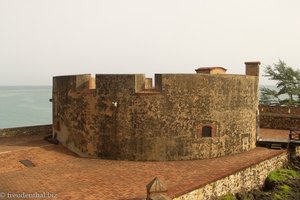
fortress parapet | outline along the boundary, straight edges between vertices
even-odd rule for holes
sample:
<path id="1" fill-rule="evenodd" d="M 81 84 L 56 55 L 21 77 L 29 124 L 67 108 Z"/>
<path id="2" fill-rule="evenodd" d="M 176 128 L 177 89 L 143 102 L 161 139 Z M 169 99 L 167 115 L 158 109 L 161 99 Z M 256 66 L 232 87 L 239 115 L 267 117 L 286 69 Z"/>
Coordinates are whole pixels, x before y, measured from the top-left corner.
<path id="1" fill-rule="evenodd" d="M 96 74 L 95 78 L 90 75 L 92 74 L 82 74 L 78 75 L 59 76 L 53 77 L 53 92 L 62 91 L 79 91 L 89 89 L 96 89 L 100 91 L 105 93 L 110 92 L 120 91 L 118 92 L 124 91 L 133 93 L 144 92 L 160 92 L 162 87 L 161 74 L 155 74 L 155 86 L 153 86 L 153 82 L 152 78 L 146 78 L 144 74 Z"/>
<path id="2" fill-rule="evenodd" d="M 93 77 L 91 77 L 91 74 L 83 74 L 81 75 L 75 75 L 63 76 L 53 77 L 53 90 L 54 92 L 61 91 L 65 91 L 81 89 L 93 89 L 95 84 L 94 85 L 94 81 L 95 81 Z"/>

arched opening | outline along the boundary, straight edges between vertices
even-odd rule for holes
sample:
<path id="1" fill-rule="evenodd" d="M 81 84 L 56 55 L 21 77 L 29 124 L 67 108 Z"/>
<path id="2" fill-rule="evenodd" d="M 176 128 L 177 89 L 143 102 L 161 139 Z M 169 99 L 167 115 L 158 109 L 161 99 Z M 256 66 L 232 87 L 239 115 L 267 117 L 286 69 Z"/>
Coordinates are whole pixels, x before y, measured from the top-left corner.
<path id="1" fill-rule="evenodd" d="M 210 126 L 204 126 L 202 129 L 202 137 L 212 137 L 212 127 Z"/>

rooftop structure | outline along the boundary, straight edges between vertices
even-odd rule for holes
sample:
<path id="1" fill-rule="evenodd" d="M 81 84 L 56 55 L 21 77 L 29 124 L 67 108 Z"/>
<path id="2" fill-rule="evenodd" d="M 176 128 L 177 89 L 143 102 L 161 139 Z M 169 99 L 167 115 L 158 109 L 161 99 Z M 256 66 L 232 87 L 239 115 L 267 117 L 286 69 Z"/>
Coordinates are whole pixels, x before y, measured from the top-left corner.
<path id="1" fill-rule="evenodd" d="M 195 70 L 198 73 L 215 74 L 225 74 L 227 70 L 228 69 L 226 69 L 222 67 L 201 67 Z"/>

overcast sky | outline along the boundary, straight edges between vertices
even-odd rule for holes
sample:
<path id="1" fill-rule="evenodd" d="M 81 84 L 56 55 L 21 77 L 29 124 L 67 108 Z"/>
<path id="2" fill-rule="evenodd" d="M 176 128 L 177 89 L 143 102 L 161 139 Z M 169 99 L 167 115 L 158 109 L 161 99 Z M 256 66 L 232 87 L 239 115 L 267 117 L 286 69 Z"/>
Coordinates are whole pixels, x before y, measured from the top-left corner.
<path id="1" fill-rule="evenodd" d="M 52 85 L 52 76 L 59 75 L 86 73 L 144 73 L 150 77 L 155 73 L 194 73 L 194 69 L 203 66 L 222 66 L 228 69 L 228 73 L 244 74 L 244 61 L 261 61 L 263 65 L 270 64 L 277 62 L 279 58 L 287 62 L 292 67 L 300 67 L 300 0 L 294 0 L 146 0 L 0 0 L 0 85 Z M 269 83 L 262 79 L 262 84 Z"/>

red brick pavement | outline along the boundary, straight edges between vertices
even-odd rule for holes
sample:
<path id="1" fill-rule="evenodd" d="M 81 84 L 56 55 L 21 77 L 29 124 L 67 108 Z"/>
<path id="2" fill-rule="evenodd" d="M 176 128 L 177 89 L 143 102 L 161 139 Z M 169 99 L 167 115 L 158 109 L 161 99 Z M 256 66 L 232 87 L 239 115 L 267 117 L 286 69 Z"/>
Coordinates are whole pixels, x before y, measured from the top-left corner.
<path id="1" fill-rule="evenodd" d="M 144 199 L 146 195 L 146 191 L 145 186 L 156 176 L 165 184 L 168 189 L 169 195 L 174 197 L 200 187 L 247 167 L 272 157 L 287 152 L 283 150 L 272 150 L 264 148 L 256 148 L 250 151 L 239 154 L 213 159 L 186 161 L 148 162 L 118 161 L 81 158 L 75 155 L 60 145 L 54 145 L 42 146 L 46 145 L 41 141 L 41 147 L 34 146 L 30 148 L 23 144 L 23 151 L 20 146 L 13 150 L 0 153 L 0 192 L 20 193 L 51 192 L 57 194 L 56 199 L 69 200 L 89 200 Z M 20 159 L 29 159 L 37 166 L 32 168 L 27 168 L 18 162 Z M 5 148 L 1 147 L 3 143 L 0 143 L 0 150 Z M 28 137 L 27 142 L 31 143 Z M 14 141 L 18 138 L 12 138 Z"/>
<path id="2" fill-rule="evenodd" d="M 42 139 L 47 135 L 41 134 L 39 135 L 24 136 L 14 137 L 0 137 L 0 154 L 4 152 L 9 151 L 21 149 L 22 150 L 26 148 L 39 147 L 45 145 L 49 145 L 49 143 Z"/>

